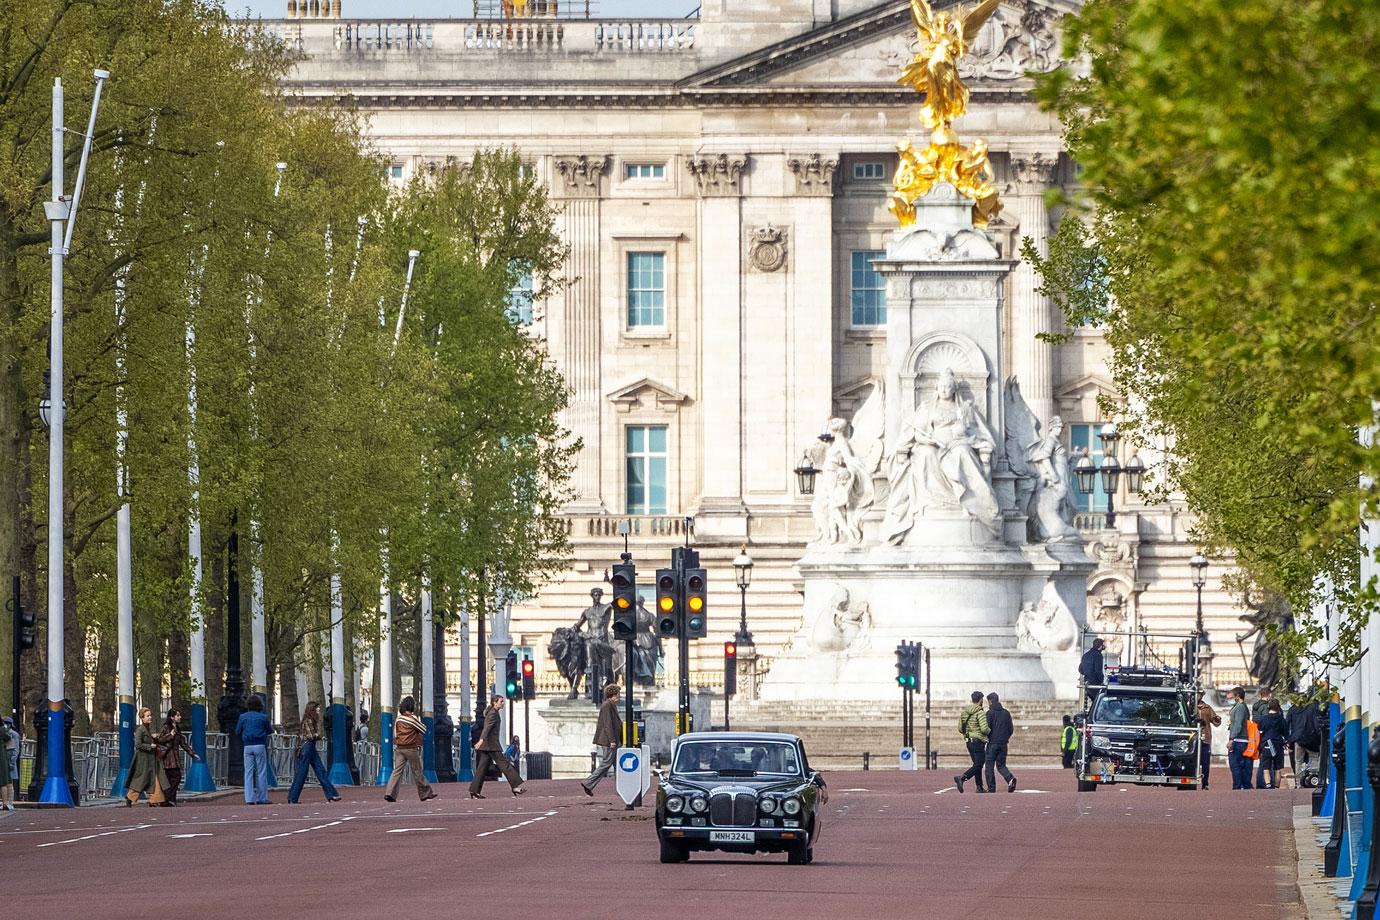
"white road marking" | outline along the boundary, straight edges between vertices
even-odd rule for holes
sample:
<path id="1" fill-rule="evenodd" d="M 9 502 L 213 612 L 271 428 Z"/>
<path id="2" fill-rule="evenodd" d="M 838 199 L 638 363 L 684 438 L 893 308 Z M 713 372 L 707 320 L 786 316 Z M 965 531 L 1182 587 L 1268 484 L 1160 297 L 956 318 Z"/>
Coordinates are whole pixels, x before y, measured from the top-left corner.
<path id="1" fill-rule="evenodd" d="M 1031 789 L 1021 789 L 1017 790 L 1017 794 L 1047 794 L 1047 790 Z"/>
<path id="2" fill-rule="evenodd" d="M 260 837 L 256 838 L 256 841 L 262 841 L 281 838 L 305 833 L 316 830 L 324 829 L 337 826 L 347 821 L 353 820 L 353 817 L 344 817 L 335 821 L 282 833 Z"/>
<path id="3" fill-rule="evenodd" d="M 937 795 L 946 793 L 952 791 L 954 791 L 956 787 L 952 786 L 947 786 L 934 792 L 933 794 Z"/>
<path id="4" fill-rule="evenodd" d="M 475 835 L 480 838 L 497 834 L 516 829 L 544 820 L 557 814 L 557 811 L 551 810 L 539 816 L 505 827 Z"/>
<path id="5" fill-rule="evenodd" d="M 178 834 L 168 835 L 169 839 L 187 839 L 199 837 L 209 837 L 214 835 L 210 833 L 185 833 L 183 834 Z"/>
<path id="6" fill-rule="evenodd" d="M 404 828 L 390 829 L 385 833 L 398 834 L 414 832 L 443 831 L 445 828 L 435 827 L 418 827 L 414 828 Z"/>
<path id="7" fill-rule="evenodd" d="M 140 824 L 120 829 L 102 832 L 64 840 L 38 844 L 36 848 L 42 848 L 78 842 L 127 832 L 151 827 L 153 825 L 147 824 Z"/>

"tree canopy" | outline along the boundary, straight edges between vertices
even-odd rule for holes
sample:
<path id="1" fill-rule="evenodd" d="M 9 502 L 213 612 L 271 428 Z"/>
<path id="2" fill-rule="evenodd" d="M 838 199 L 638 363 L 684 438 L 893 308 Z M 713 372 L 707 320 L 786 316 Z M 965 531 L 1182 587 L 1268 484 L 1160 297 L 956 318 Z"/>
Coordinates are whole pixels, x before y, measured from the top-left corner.
<path id="1" fill-rule="evenodd" d="M 1356 655 L 1356 632 L 1376 602 L 1375 585 L 1358 585 L 1360 515 L 1377 511 L 1375 489 L 1361 486 L 1363 476 L 1375 477 L 1380 457 L 1357 440 L 1380 394 L 1380 337 L 1376 310 L 1380 249 L 1373 215 L 1380 202 L 1380 99 L 1372 75 L 1380 40 L 1380 7 L 1366 0 L 1092 0 L 1064 21 L 1067 66 L 1039 81 L 1039 97 L 1066 124 L 1068 149 L 1085 186 L 1038 264 L 1048 291 L 1073 325 L 1103 324 L 1135 437 L 1173 446 L 1157 483 L 1183 494 L 1197 517 L 1197 535 L 1208 549 L 1232 554 L 1250 584 L 1283 595 L 1299 614 L 1332 590 L 1347 616 L 1334 650 L 1339 659 Z M 1296 655 L 1318 634 L 1315 624 L 1292 639 Z"/>
<path id="2" fill-rule="evenodd" d="M 131 499 L 139 679 L 155 701 L 166 678 L 178 692 L 218 696 L 218 667 L 208 663 L 209 688 L 185 687 L 186 635 L 194 622 L 187 530 L 194 513 L 202 520 L 206 569 L 198 604 L 215 636 L 225 610 L 223 553 L 233 526 L 240 534 L 242 578 L 261 567 L 273 662 L 290 670 L 308 634 L 326 629 L 331 574 L 343 577 L 350 630 L 361 642 L 376 634 L 382 551 L 389 544 L 394 587 L 407 599 L 429 575 L 442 605 L 477 604 L 498 589 L 531 592 L 566 552 L 565 534 L 557 519 L 574 447 L 557 421 L 567 390 L 537 341 L 513 315 L 510 291 L 528 276 L 539 296 L 554 289 L 565 250 L 552 232 L 553 208 L 516 151 L 488 151 L 390 190 L 361 120 L 346 109 L 293 107 L 277 86 L 292 57 L 272 36 L 230 21 L 221 7 L 201 0 L 131 0 L 116 4 L 36 0 L 0 7 L 0 289 L 0 569 L 24 575 L 26 603 L 41 610 L 46 509 L 46 433 L 35 412 L 47 363 L 48 285 L 49 97 L 54 76 L 66 89 L 68 191 L 72 183 L 96 67 L 109 70 L 65 281 L 67 579 L 67 685 L 78 698 L 93 653 L 98 696 L 113 698 L 117 482 Z M 408 249 L 421 251 L 401 322 Z M 8 694 L 8 655 L 0 657 L 0 691 Z M 28 680 L 32 707 L 42 683 Z"/>

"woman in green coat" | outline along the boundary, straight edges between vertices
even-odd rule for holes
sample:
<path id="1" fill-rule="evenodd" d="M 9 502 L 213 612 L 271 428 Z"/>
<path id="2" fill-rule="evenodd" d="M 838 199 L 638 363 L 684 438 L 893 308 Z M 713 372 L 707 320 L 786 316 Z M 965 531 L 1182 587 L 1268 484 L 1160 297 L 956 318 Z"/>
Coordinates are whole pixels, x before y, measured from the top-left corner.
<path id="1" fill-rule="evenodd" d="M 161 804 L 165 798 L 163 790 L 169 787 L 168 779 L 157 754 L 157 747 L 152 727 L 152 711 L 145 707 L 139 711 L 140 724 L 136 728 L 134 736 L 135 755 L 131 765 L 127 785 L 126 806 L 132 806 L 139 798 L 141 793 L 148 793 L 150 807 Z"/>

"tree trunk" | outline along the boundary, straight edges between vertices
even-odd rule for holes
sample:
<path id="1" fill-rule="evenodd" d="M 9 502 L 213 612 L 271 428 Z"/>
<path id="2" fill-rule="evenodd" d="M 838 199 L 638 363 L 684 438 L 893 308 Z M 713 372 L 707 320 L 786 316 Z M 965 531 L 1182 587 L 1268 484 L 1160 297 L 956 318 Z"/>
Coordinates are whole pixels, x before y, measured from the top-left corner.
<path id="1" fill-rule="evenodd" d="M 188 636 L 180 630 L 174 630 L 168 639 L 168 669 L 171 692 L 171 706 L 184 713 L 189 713 L 193 694 L 190 678 L 190 654 Z"/>
<path id="2" fill-rule="evenodd" d="M 106 628 L 99 631 L 94 687 L 92 732 L 109 732 L 115 730 L 115 711 L 118 693 L 117 680 L 118 650 L 117 629 Z"/>
<path id="3" fill-rule="evenodd" d="M 208 703 L 208 724 L 215 726 L 212 730 L 226 731 L 226 727 L 219 727 L 218 704 L 224 690 L 225 663 L 226 659 L 225 642 L 225 570 L 224 557 L 221 552 L 211 551 L 209 557 L 204 554 L 203 570 L 209 577 L 206 583 L 204 612 L 206 620 L 205 659 L 205 670 L 207 686 L 205 692 Z M 203 524 L 204 547 L 216 546 L 216 542 L 213 538 L 214 529 Z"/>
<path id="4" fill-rule="evenodd" d="M 7 471 L 0 478 L 0 564 L 5 600 L 9 599 L 12 577 L 21 573 L 26 483 L 29 478 L 27 448 L 30 421 L 25 408 L 29 401 L 23 384 L 21 343 L 18 336 L 22 299 L 20 295 L 14 221 L 7 208 L 0 206 L 0 330 L 5 331 L 0 336 L 0 470 Z M 0 655 L 0 698 L 6 716 L 16 704 L 11 698 L 13 660 L 9 654 Z M 6 604 L 0 604 L 0 634 L 7 646 L 13 629 L 13 614 Z"/>

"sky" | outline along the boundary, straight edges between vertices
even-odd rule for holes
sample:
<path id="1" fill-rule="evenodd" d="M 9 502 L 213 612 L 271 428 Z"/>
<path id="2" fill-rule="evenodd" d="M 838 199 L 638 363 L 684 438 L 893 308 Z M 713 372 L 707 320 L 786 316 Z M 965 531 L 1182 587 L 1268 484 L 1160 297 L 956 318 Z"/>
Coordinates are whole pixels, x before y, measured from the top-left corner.
<path id="1" fill-rule="evenodd" d="M 396 19 L 457 17 L 467 18 L 473 15 L 473 0 L 342 0 L 342 10 L 346 18 L 392 18 Z M 592 13 L 600 17 L 680 18 L 699 7 L 699 0 L 590 0 Z M 268 18 L 282 18 L 285 14 L 288 0 L 224 0 L 226 8 L 236 16 L 247 10 L 250 15 Z"/>

